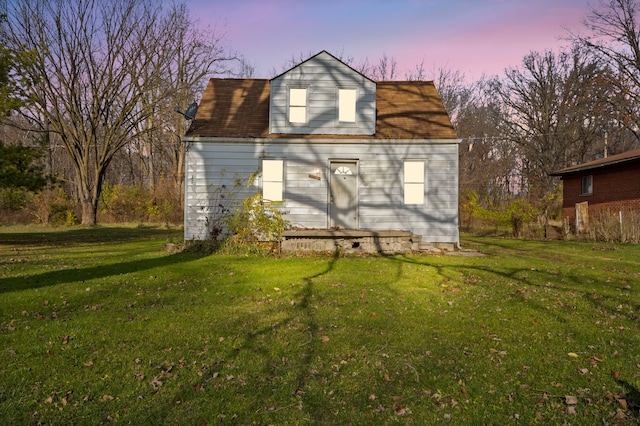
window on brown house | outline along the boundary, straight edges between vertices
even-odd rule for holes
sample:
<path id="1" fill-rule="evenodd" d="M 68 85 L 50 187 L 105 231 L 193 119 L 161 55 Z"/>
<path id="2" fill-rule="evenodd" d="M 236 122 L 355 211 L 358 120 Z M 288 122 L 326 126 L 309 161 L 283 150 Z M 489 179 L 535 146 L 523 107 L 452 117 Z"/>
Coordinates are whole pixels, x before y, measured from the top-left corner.
<path id="1" fill-rule="evenodd" d="M 593 176 L 591 175 L 587 175 L 582 177 L 582 186 L 581 195 L 592 195 L 593 191 Z"/>

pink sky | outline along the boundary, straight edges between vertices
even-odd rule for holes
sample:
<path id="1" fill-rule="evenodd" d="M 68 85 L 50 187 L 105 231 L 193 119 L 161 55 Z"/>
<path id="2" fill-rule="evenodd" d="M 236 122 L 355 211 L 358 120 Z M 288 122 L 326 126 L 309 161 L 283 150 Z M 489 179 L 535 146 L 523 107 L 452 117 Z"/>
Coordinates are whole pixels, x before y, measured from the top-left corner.
<path id="1" fill-rule="evenodd" d="M 427 73 L 439 68 L 446 68 L 463 72 L 470 79 L 476 79 L 483 74 L 500 75 L 506 67 L 520 66 L 523 57 L 531 51 L 556 50 L 567 43 L 559 38 L 567 35 L 566 27 L 581 32 L 581 23 L 588 11 L 590 2 L 586 0 L 186 0 L 192 14 L 201 24 L 224 29 L 226 42 L 235 50 L 244 55 L 256 68 L 255 77 L 274 77 L 273 68 L 280 73 L 290 58 L 326 50 L 337 56 L 353 57 L 356 64 L 366 60 L 375 63 L 384 54 L 396 60 L 401 77 L 422 62 Z"/>

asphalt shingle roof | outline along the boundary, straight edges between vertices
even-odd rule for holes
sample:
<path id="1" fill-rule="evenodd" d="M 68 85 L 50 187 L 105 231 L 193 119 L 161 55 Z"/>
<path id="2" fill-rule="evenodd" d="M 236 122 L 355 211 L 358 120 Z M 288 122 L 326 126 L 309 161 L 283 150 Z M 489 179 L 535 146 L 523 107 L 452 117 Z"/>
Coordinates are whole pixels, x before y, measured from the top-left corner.
<path id="1" fill-rule="evenodd" d="M 640 149 L 633 150 L 618 154 L 581 164 L 569 167 L 556 171 L 551 174 L 553 176 L 559 176 L 575 172 L 577 172 L 599 168 L 629 161 L 640 160 Z"/>
<path id="2" fill-rule="evenodd" d="M 268 79 L 220 79 L 214 78 L 209 81 L 196 115 L 185 137 L 274 138 L 338 139 L 458 139 L 458 135 L 453 127 L 433 82 L 403 81 L 393 81 L 377 82 L 376 97 L 376 135 L 309 135 L 269 134 L 269 97 L 270 87 Z"/>

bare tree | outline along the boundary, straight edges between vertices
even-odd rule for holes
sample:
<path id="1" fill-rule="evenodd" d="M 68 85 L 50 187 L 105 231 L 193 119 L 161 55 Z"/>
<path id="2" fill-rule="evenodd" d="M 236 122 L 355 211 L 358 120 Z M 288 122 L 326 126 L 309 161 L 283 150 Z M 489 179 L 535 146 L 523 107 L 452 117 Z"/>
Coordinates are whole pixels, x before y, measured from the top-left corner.
<path id="1" fill-rule="evenodd" d="M 525 173 L 529 195 L 534 199 L 540 198 L 554 184 L 548 173 L 575 162 L 581 162 L 595 158 L 610 116 L 605 100 L 611 97 L 610 87 L 603 83 L 608 79 L 609 70 L 595 58 L 591 57 L 578 47 L 558 54 L 548 51 L 544 53 L 533 52 L 525 57 L 521 68 L 509 68 L 503 80 L 493 80 L 493 90 L 505 107 L 507 114 L 501 126 L 501 133 L 521 148 L 523 167 L 528 169 Z"/>
<path id="2" fill-rule="evenodd" d="M 178 135 L 184 134 L 185 121 L 174 113 L 170 122 L 159 120 L 162 111 L 192 102 L 200 91 L 203 77 L 218 69 L 216 63 L 229 57 L 221 57 L 221 37 L 204 40 L 201 32 L 193 31 L 184 5 L 175 5 L 165 13 L 161 4 L 151 0 L 27 0 L 12 6 L 2 34 L 8 46 L 21 51 L 37 51 L 35 65 L 24 68 L 24 72 L 38 82 L 32 89 L 33 107 L 30 113 L 34 121 L 48 121 L 50 131 L 60 139 L 72 161 L 75 172 L 75 186 L 82 209 L 82 224 L 96 223 L 97 204 L 107 170 L 119 151 L 126 146 L 129 153 L 145 154 L 147 175 L 152 183 L 154 174 L 154 141 L 160 138 L 159 129 L 170 130 L 176 135 L 173 140 L 176 179 L 180 179 L 184 149 Z"/>
<path id="3" fill-rule="evenodd" d="M 607 82 L 617 89 L 617 93 L 612 98 L 618 111 L 617 119 L 634 134 L 636 139 L 640 140 L 640 74 L 640 0 L 599 0 L 598 5 L 591 7 L 589 13 L 583 22 L 588 34 L 583 35 L 571 32 L 570 39 L 582 46 L 586 47 L 593 53 L 607 62 L 615 73 Z"/>
<path id="4" fill-rule="evenodd" d="M 392 57 L 388 57 L 384 52 L 382 56 L 379 60 L 378 63 L 370 67 L 370 69 L 364 71 L 363 73 L 371 78 L 371 79 L 381 81 L 389 81 L 398 79 L 397 61 Z"/>
<path id="5" fill-rule="evenodd" d="M 466 89 L 467 93 L 457 108 L 456 121 L 456 129 L 462 141 L 459 154 L 460 160 L 460 191 L 463 199 L 471 190 L 476 193 L 485 207 L 499 205 L 516 195 L 519 171 L 518 162 L 518 148 L 500 133 L 500 125 L 505 119 L 505 112 L 503 106 L 490 90 L 490 81 L 483 78 Z"/>
<path id="6" fill-rule="evenodd" d="M 203 91 L 209 77 L 223 74 L 247 76 L 253 72 L 253 67 L 241 56 L 227 51 L 223 42 L 223 33 L 208 29 L 202 30 L 195 28 L 184 3 L 172 6 L 159 29 L 158 39 L 163 39 L 164 57 L 156 56 L 155 66 L 166 70 L 157 86 L 149 89 L 141 99 L 142 108 L 154 110 L 143 121 L 139 130 L 141 149 L 135 150 L 144 154 L 143 159 L 148 184 L 152 188 L 159 170 L 164 170 L 174 182 L 178 203 L 182 202 L 182 188 L 184 177 L 184 159 L 187 146 L 181 139 L 186 130 L 187 123 L 183 116 L 175 113 L 176 106 L 180 111 L 185 111 L 188 105 L 197 100 Z M 153 59 L 156 48 L 155 43 L 147 47 L 147 54 Z M 153 74 L 152 68 L 148 73 Z"/>
<path id="7" fill-rule="evenodd" d="M 160 8 L 145 0 L 115 0 L 111 1 L 83 0 L 68 2 L 61 0 L 25 0 L 9 12 L 8 31 L 4 34 L 7 44 L 17 49 L 38 51 L 37 64 L 24 70 L 40 82 L 33 89 L 35 113 L 44 117 L 50 124 L 50 129 L 59 136 L 73 162 L 76 176 L 75 183 L 82 210 L 82 224 L 95 224 L 98 200 L 106 170 L 117 151 L 129 141 L 129 135 L 136 132 L 138 124 L 151 112 L 140 107 L 142 97 L 148 89 L 157 85 L 161 75 L 161 69 L 145 75 L 141 70 L 152 70 L 151 58 L 139 55 L 141 46 L 153 39 L 153 30 L 160 20 Z"/>

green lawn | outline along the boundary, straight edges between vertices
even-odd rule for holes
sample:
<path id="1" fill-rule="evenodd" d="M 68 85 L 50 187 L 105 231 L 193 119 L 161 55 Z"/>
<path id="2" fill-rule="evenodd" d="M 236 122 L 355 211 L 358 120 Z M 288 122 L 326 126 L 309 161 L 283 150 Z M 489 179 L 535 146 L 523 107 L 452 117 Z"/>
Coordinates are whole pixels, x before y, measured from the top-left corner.
<path id="1" fill-rule="evenodd" d="M 163 242 L 180 240 L 183 231 L 140 227 L 107 227 L 60 229 L 29 227 L 0 227 L 0 424 L 177 424 L 184 425 L 239 424 L 243 425 L 354 424 L 640 424 L 640 246 L 569 242 L 538 242 L 466 236 L 462 246 L 482 251 L 488 256 L 408 256 L 376 257 L 293 256 L 267 257 L 165 252 Z"/>

